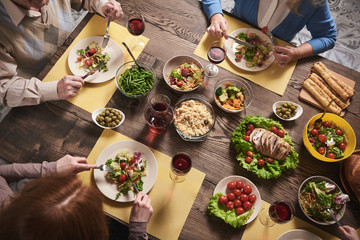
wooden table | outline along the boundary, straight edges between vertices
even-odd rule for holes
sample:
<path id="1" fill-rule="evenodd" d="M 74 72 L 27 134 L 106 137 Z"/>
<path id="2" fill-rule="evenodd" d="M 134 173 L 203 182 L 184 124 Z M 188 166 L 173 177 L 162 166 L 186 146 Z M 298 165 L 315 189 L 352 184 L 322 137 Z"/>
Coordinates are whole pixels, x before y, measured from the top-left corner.
<path id="1" fill-rule="evenodd" d="M 241 122 L 245 114 L 228 114 L 221 110 L 213 103 L 216 114 L 216 125 L 207 140 L 201 143 L 185 142 L 178 135 L 173 126 L 165 133 L 158 136 L 154 142 L 147 142 L 143 137 L 148 131 L 143 115 L 146 100 L 135 101 L 124 96 L 118 91 L 115 92 L 107 106 L 121 109 L 127 116 L 122 128 L 116 129 L 121 133 L 168 155 L 172 156 L 180 149 L 195 155 L 192 166 L 207 174 L 179 238 L 181 239 L 238 239 L 245 228 L 234 229 L 219 219 L 209 215 L 207 204 L 217 183 L 228 175 L 241 175 L 256 183 L 263 200 L 270 202 L 286 197 L 296 206 L 296 216 L 312 224 L 301 211 L 297 201 L 298 187 L 305 178 L 314 175 L 320 175 L 328 177 L 340 184 L 339 171 L 340 163 L 326 163 L 313 158 L 304 147 L 302 140 L 302 132 L 305 124 L 311 116 L 319 113 L 319 109 L 300 101 L 298 97 L 302 82 L 306 77 L 313 63 L 320 60 L 331 69 L 353 80 L 360 80 L 360 73 L 328 60 L 320 57 L 311 57 L 298 62 L 285 93 L 282 97 L 249 81 L 254 93 L 254 99 L 246 114 L 262 115 L 276 119 L 272 111 L 272 104 L 282 99 L 300 103 L 304 109 L 304 113 L 298 120 L 291 122 L 282 122 L 295 144 L 295 149 L 299 154 L 300 162 L 295 170 L 285 172 L 278 180 L 262 180 L 240 167 L 235 159 L 236 153 L 230 141 L 231 133 Z M 90 113 L 66 101 L 53 101 L 36 106 L 13 108 L 0 125 L 0 157 L 11 162 L 31 162 L 54 161 L 66 154 L 87 156 L 103 131 L 92 122 Z M 206 29 L 208 23 L 199 3 L 195 1 L 121 1 L 125 14 L 136 11 L 141 11 L 147 20 L 145 34 L 150 40 L 139 58 L 151 63 L 156 72 L 158 81 L 153 92 L 163 93 L 169 96 L 173 105 L 181 95 L 170 90 L 162 79 L 162 68 L 168 59 L 176 55 L 192 55 Z M 358 140 L 356 149 L 360 144 L 360 118 L 359 114 L 360 98 L 360 85 L 358 81 L 355 88 L 356 92 L 344 118 L 351 124 L 354 129 Z M 88 14 L 63 45 L 40 74 L 38 78 L 43 79 L 65 50 L 93 15 Z M 341 222 L 356 228 L 360 227 L 360 207 L 351 201 Z M 208 89 L 201 88 L 196 92 L 203 94 L 212 102 L 212 88 L 218 78 L 209 81 Z M 335 226 L 316 226 L 321 229 L 339 237 L 339 233 Z M 229 72 L 220 68 L 220 76 L 234 76 Z M 125 18 L 117 22 L 125 26 Z M 199 59 L 205 65 L 209 62 Z"/>

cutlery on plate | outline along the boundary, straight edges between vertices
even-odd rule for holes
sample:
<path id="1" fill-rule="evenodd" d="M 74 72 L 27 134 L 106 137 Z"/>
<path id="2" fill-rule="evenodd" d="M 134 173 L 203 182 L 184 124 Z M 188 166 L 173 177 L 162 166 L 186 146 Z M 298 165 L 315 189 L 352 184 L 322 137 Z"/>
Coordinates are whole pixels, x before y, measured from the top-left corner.
<path id="1" fill-rule="evenodd" d="M 98 166 L 93 169 L 98 169 L 102 171 L 108 172 L 115 173 L 115 170 L 108 166 L 103 164 L 102 164 Z"/>
<path id="2" fill-rule="evenodd" d="M 136 192 L 137 194 L 139 191 L 139 190 L 136 185 L 132 179 L 129 174 L 129 173 L 128 169 L 126 172 L 127 174 L 128 179 L 129 178 L 132 183 L 134 187 L 134 189 Z"/>
<path id="3" fill-rule="evenodd" d="M 336 217 L 331 210 L 332 209 L 327 208 L 326 210 L 327 210 L 334 220 L 339 227 L 343 226 L 342 225 L 337 219 Z"/>
<path id="4" fill-rule="evenodd" d="M 254 45 L 241 40 L 237 38 L 230 35 L 229 34 L 229 38 L 233 40 L 237 43 L 241 45 L 245 45 L 243 46 L 253 48 L 255 47 Z"/>
<path id="5" fill-rule="evenodd" d="M 84 79 L 93 74 L 100 69 L 100 68 L 104 63 L 106 61 L 103 61 L 99 63 L 94 69 L 90 71 L 85 75 L 81 78 Z"/>
<path id="6" fill-rule="evenodd" d="M 102 48 L 105 48 L 107 45 L 109 41 L 110 35 L 108 33 L 110 23 L 111 19 L 111 15 L 110 17 L 109 15 L 107 24 L 106 33 L 105 32 L 103 40 L 102 44 Z"/>

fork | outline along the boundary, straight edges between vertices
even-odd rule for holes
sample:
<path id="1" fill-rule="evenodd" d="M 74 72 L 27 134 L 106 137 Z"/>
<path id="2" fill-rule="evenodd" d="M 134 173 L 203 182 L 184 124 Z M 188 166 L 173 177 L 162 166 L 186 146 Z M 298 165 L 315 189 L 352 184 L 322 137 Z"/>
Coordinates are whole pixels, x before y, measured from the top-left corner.
<path id="1" fill-rule="evenodd" d="M 109 41 L 110 35 L 108 33 L 110 23 L 111 19 L 111 15 L 110 17 L 109 15 L 108 20 L 106 31 L 106 34 L 105 32 L 103 41 L 102 45 L 102 48 L 105 48 L 107 45 Z"/>
<path id="2" fill-rule="evenodd" d="M 100 165 L 96 167 L 95 168 L 95 169 L 99 169 L 99 170 L 108 172 L 115 173 L 115 170 L 108 166 L 103 164 Z"/>

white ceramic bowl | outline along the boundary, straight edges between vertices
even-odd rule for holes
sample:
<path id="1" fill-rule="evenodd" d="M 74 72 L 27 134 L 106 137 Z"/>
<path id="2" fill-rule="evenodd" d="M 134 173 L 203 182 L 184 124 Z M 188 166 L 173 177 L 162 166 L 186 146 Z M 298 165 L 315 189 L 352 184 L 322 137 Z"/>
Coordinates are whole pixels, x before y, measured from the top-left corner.
<path id="1" fill-rule="evenodd" d="M 96 110 L 92 112 L 92 118 L 95 124 L 100 127 L 106 129 L 113 129 L 118 127 L 124 122 L 125 118 L 125 114 L 121 111 L 117 109 L 113 108 L 110 109 L 113 109 L 118 112 L 119 112 L 122 117 L 120 121 L 116 126 L 112 127 L 103 126 L 99 124 L 96 120 L 96 117 L 105 110 L 107 109 L 105 108 L 101 108 Z"/>
<path id="2" fill-rule="evenodd" d="M 291 121 L 295 120 L 301 116 L 303 112 L 303 108 L 298 104 L 290 101 L 278 101 L 273 104 L 273 111 L 277 117 L 281 119 L 282 120 L 287 121 Z M 276 112 L 276 108 L 277 106 L 281 106 L 284 103 L 289 103 L 293 104 L 297 106 L 297 110 L 296 108 L 297 113 L 291 118 L 287 119 L 280 117 Z"/>

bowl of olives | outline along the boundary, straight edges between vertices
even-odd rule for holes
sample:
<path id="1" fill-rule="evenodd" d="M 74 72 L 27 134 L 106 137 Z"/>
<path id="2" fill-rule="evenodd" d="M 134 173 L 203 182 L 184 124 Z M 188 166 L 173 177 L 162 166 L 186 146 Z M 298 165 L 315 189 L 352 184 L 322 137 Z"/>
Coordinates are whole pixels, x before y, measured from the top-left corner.
<path id="1" fill-rule="evenodd" d="M 117 109 L 108 107 L 106 108 L 102 108 L 95 110 L 92 114 L 92 118 L 96 125 L 97 125 L 102 128 L 107 129 L 113 129 L 121 125 L 125 119 L 125 114 L 121 111 Z"/>
<path id="2" fill-rule="evenodd" d="M 285 121 L 292 121 L 298 118 L 302 115 L 303 111 L 303 109 L 299 104 L 288 101 L 278 101 L 273 104 L 273 110 L 276 116 L 281 119 Z"/>

